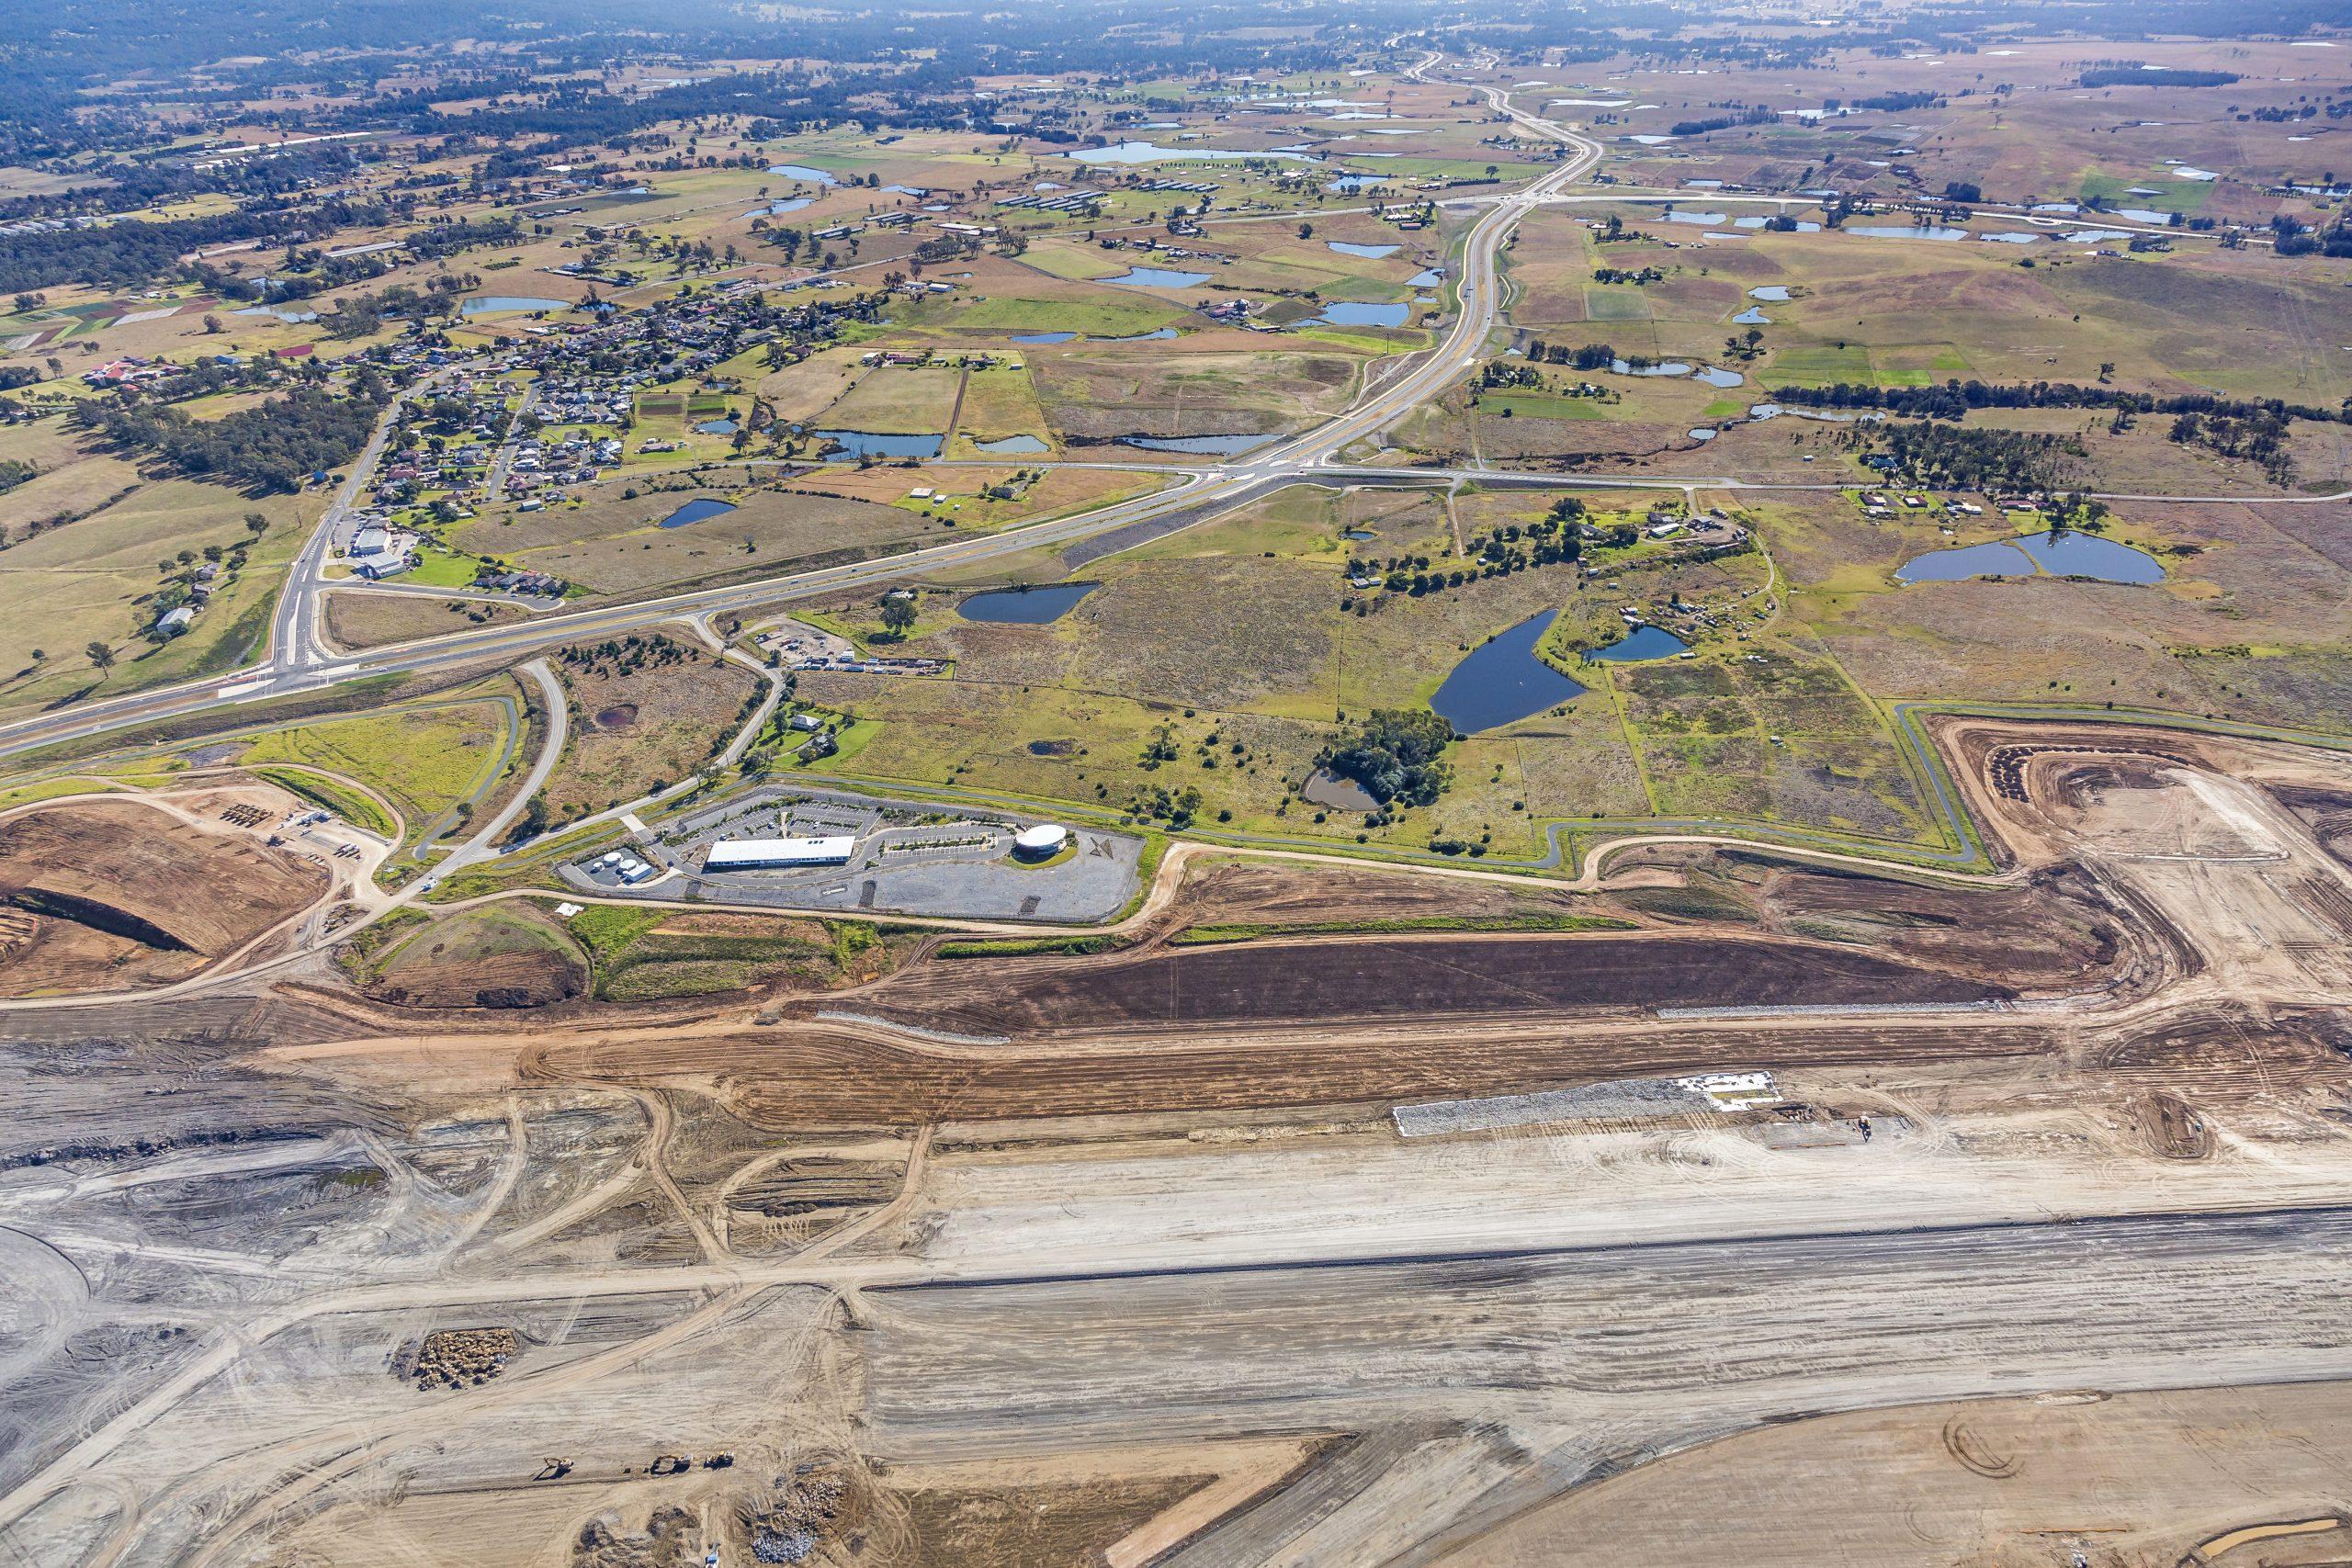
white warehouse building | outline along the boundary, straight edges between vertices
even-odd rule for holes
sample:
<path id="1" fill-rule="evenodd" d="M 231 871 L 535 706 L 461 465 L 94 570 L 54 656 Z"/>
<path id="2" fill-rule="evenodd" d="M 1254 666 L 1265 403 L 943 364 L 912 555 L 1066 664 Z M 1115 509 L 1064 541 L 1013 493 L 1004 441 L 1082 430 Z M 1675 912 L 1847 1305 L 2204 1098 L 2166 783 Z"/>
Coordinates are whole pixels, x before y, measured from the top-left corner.
<path id="1" fill-rule="evenodd" d="M 813 867 L 846 864 L 853 856 L 855 841 L 854 835 L 820 837 L 765 838 L 719 841 L 709 846 L 703 866 L 707 873 L 755 869 Z"/>

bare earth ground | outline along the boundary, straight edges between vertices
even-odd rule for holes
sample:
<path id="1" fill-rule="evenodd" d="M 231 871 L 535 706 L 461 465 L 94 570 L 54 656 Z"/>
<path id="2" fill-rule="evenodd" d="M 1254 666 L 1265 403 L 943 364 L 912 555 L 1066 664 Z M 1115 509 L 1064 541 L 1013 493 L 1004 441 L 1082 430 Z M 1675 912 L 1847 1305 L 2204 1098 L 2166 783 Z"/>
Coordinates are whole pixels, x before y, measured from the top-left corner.
<path id="1" fill-rule="evenodd" d="M 567 1010 L 559 1029 L 481 1011 L 402 1015 L 317 976 L 266 992 L 7 1017 L 17 1104 L 0 1144 L 0 1540 L 40 1563 L 659 1563 L 791 1550 L 821 1563 L 2143 1563 L 2334 1562 L 2352 1550 L 2342 1485 L 2352 1337 L 2341 1309 L 2352 1117 L 2352 765 L 2331 754 L 2122 726 L 1946 721 L 1938 736 L 2009 870 L 1990 888 L 1888 880 L 1672 845 L 1621 856 L 1593 896 L 1309 866 L 1205 859 L 1125 953 L 1011 960 L 924 958 L 831 998 Z M 1499 1130 L 1401 1136 L 1392 1106 L 1705 1071 L 1771 1071 L 1755 1104 L 1645 1100 L 1637 1086 Z M 1395 913 L 1610 915 L 1634 931 L 1262 936 L 1226 947 L 1170 945 L 1188 924 L 1315 924 Z M 421 1388 L 445 1330 L 492 1330 L 508 1358 Z"/>

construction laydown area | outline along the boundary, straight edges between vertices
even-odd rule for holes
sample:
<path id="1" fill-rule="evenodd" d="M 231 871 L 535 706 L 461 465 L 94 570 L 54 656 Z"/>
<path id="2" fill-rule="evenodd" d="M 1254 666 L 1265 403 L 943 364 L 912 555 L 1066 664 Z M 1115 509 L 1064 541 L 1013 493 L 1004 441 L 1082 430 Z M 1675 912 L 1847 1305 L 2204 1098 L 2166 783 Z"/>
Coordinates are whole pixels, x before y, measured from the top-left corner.
<path id="1" fill-rule="evenodd" d="M 0 1019 L 11 1102 L 0 1160 L 0 1558 L 45 1564 L 1157 1564 L 2132 1565 L 2339 1563 L 2352 1557 L 2352 757 L 2154 727 L 1943 717 L 1931 734 L 2002 871 L 1971 879 L 1664 838 L 1617 846 L 1576 883 L 1200 850 L 1166 856 L 1136 914 L 1085 941 L 900 934 L 851 964 L 770 970 L 747 988 L 621 1002 L 588 987 L 425 1009 L 319 960 L 166 1000 L 10 1004 Z M 318 867 L 245 839 L 187 796 L 0 818 L 0 878 L 14 911 L 119 911 L 78 925 L 160 953 L 221 954 L 311 904 Z M 186 815 L 120 862 L 71 888 L 33 877 L 17 845 L 167 808 Z M 197 874 L 225 896 L 195 911 L 140 889 Z"/>

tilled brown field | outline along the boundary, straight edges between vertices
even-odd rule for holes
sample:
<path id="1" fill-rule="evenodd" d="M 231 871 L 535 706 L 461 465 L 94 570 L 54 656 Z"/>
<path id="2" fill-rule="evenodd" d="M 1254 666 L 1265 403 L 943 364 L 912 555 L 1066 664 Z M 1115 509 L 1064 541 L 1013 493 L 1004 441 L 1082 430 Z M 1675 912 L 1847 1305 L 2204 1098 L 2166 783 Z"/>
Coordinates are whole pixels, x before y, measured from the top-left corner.
<path id="1" fill-rule="evenodd" d="M 1394 939 L 1270 942 L 1073 964 L 1064 958 L 933 964 L 865 999 L 868 1010 L 913 1025 L 963 1032 L 1012 1034 L 1174 1024 L 1210 1027 L 1310 1020 L 1372 1020 L 1619 1008 L 1956 1002 L 2008 998 L 2010 989 L 1844 947 L 1692 935 L 1589 933 L 1566 937 Z"/>

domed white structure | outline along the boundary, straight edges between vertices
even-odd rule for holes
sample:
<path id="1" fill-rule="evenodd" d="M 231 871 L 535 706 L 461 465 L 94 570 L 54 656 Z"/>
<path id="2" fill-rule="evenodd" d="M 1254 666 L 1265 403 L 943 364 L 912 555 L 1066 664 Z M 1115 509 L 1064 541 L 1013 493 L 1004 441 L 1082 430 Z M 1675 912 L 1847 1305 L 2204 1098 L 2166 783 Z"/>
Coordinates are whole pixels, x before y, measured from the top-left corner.
<path id="1" fill-rule="evenodd" d="M 1034 860 L 1046 859 L 1060 852 L 1069 841 L 1069 830 L 1060 825 L 1046 823 L 1027 828 L 1015 834 L 1013 845 L 1014 853 L 1021 858 Z"/>

